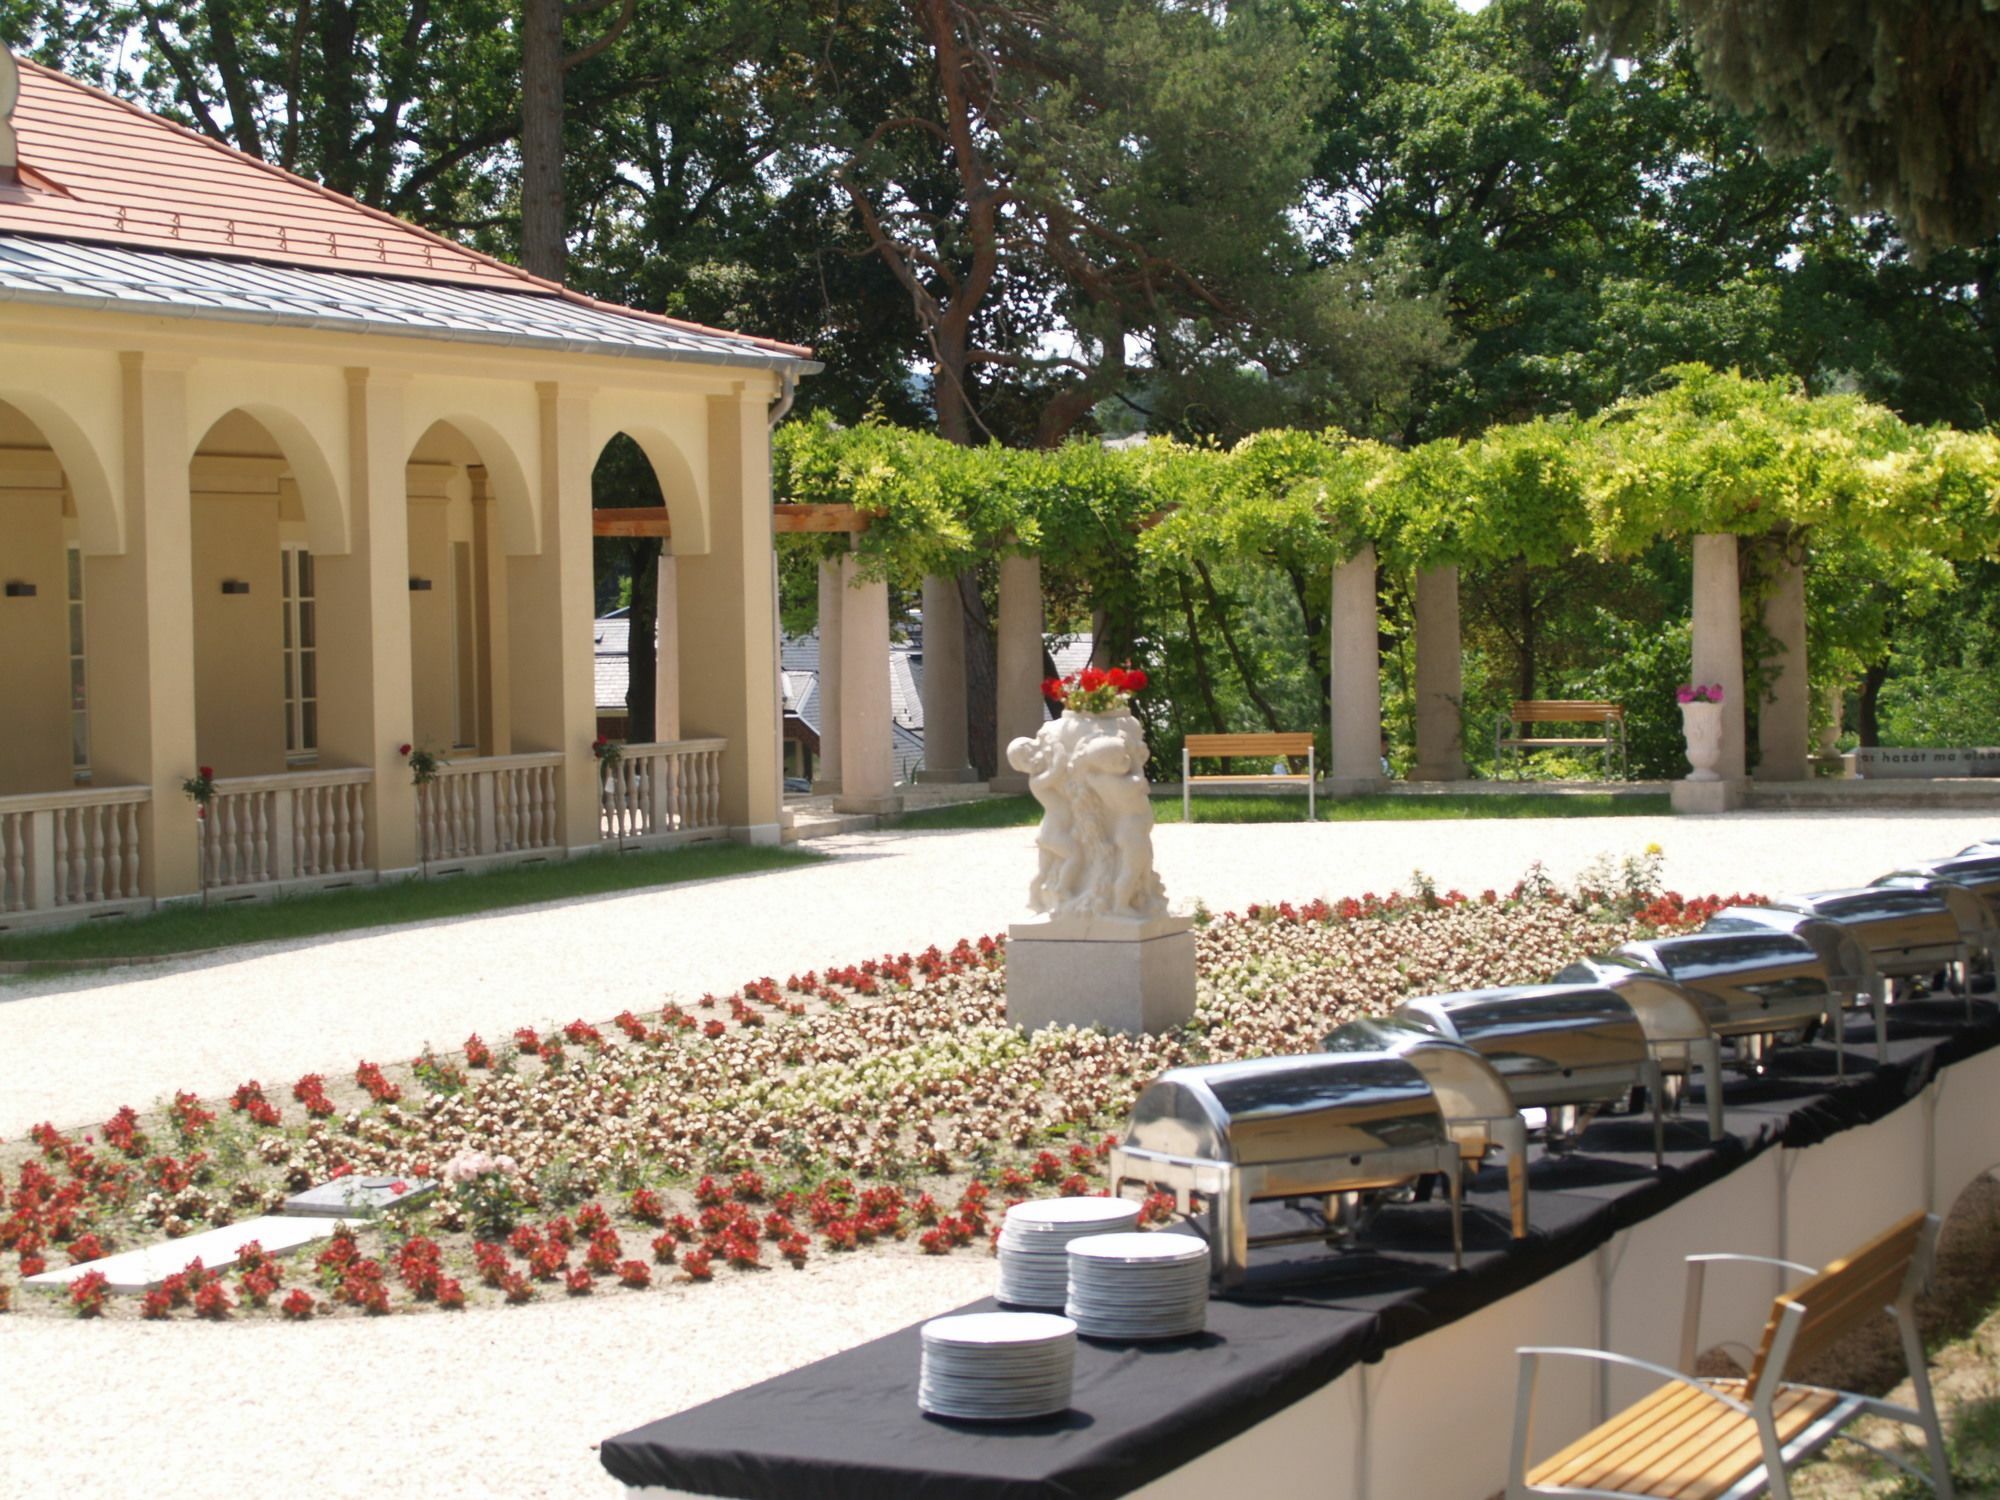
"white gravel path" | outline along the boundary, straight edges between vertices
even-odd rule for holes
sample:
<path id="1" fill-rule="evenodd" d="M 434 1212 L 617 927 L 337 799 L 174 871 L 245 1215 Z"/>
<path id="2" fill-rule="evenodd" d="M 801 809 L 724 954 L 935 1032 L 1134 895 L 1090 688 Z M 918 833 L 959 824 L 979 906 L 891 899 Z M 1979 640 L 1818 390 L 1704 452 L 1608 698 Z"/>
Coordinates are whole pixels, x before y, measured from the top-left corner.
<path id="1" fill-rule="evenodd" d="M 297 1326 L 0 1319 L 0 1497 L 195 1496 L 229 1493 L 564 1496 L 616 1493 L 589 1446 L 598 1439 L 860 1342 L 984 1293 L 992 1275 L 987 1258 L 869 1254 L 722 1282 L 669 1297 L 545 1301 L 532 1307 Z M 825 865 L 90 977 L 0 985 L 0 1133 L 12 1136 L 37 1119 L 80 1125 L 184 1087 L 212 1096 L 255 1074 L 267 1081 L 351 1067 L 356 1057 L 408 1058 L 427 1040 L 450 1047 L 475 1027 L 493 1038 L 520 1024 L 605 1016 L 776 974 L 1003 929 L 1026 883 L 1032 830 L 847 836 L 824 846 L 839 856 Z M 1388 891 L 1420 867 L 1446 888 L 1507 887 L 1537 858 L 1561 878 L 1596 856 L 1664 846 L 1668 883 L 1685 892 L 1816 888 L 1863 881 L 1903 860 L 1953 851 L 1993 822 L 1975 815 L 1753 814 L 1715 820 L 1644 819 L 1162 827 L 1156 847 L 1170 894 L 1183 908 L 1199 896 L 1217 911 L 1257 901 Z"/>

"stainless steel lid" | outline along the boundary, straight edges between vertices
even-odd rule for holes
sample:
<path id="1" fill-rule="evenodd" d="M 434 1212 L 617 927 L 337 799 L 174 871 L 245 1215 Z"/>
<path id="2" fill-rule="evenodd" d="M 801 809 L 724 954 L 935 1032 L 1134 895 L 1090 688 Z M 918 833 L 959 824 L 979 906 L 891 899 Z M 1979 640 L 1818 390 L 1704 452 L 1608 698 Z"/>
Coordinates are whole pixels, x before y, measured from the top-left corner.
<path id="1" fill-rule="evenodd" d="M 1514 1113 L 1515 1104 L 1503 1078 L 1478 1051 L 1395 1017 L 1356 1020 L 1342 1025 L 1324 1039 L 1325 1050 L 1334 1054 L 1391 1054 L 1406 1060 L 1424 1076 L 1448 1123 L 1487 1120 Z"/>
<path id="2" fill-rule="evenodd" d="M 1961 944 L 1973 940 L 1962 927 L 1960 912 L 1943 890 L 1895 885 L 1880 885 L 1779 897 L 1771 905 L 1824 917 L 1847 927 L 1870 954 L 1880 971 L 1893 974 L 1922 972 L 1953 961 Z"/>
<path id="3" fill-rule="evenodd" d="M 1701 928 L 1701 934 L 1740 934 L 1764 931 L 1784 932 L 1807 943 L 1825 963 L 1829 979 L 1836 988 L 1857 993 L 1871 983 L 1877 973 L 1871 955 L 1851 929 L 1827 918 L 1787 908 L 1764 906 L 1735 906 L 1720 910 Z"/>
<path id="4" fill-rule="evenodd" d="M 1396 1015 L 1414 1025 L 1426 1026 L 1481 1053 L 1507 1080 L 1519 1103 L 1524 1078 L 1535 1074 L 1569 1075 L 1584 1071 L 1619 1070 L 1636 1074 L 1647 1056 L 1645 1033 L 1631 1007 L 1603 986 L 1545 985 L 1487 989 L 1413 998 L 1399 1006 Z"/>
<path id="5" fill-rule="evenodd" d="M 1442 1144 L 1448 1139 L 1437 1101 L 1422 1073 L 1402 1057 L 1374 1054 L 1286 1056 L 1168 1070 L 1141 1091 L 1123 1144 L 1126 1148 L 1185 1158 L 1252 1166 Z"/>
<path id="6" fill-rule="evenodd" d="M 1630 941 L 1613 952 L 1570 965 L 1557 978 L 1562 981 L 1599 982 L 1618 988 L 1624 976 L 1636 973 L 1669 978 L 1721 1001 L 1728 1015 L 1715 1026 L 1721 1034 L 1772 1032 L 1807 1024 L 1823 1015 L 1832 993 L 1825 961 L 1801 938 L 1773 929 Z"/>

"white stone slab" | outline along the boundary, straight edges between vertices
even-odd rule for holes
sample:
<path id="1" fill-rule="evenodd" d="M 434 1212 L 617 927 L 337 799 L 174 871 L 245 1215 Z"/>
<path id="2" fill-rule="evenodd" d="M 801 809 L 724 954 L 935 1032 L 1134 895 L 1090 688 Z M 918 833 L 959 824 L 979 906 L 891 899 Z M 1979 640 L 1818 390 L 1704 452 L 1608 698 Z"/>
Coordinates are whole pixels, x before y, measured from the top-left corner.
<path id="1" fill-rule="evenodd" d="M 323 1183 L 286 1199 L 283 1208 L 285 1215 L 322 1217 L 373 1216 L 390 1209 L 405 1209 L 424 1202 L 435 1195 L 438 1185 L 436 1180 L 412 1177 L 369 1176 L 352 1175 Z"/>
<path id="2" fill-rule="evenodd" d="M 1164 915 L 1151 918 L 1094 914 L 1040 915 L 1009 926 L 1009 943 L 1040 941 L 1074 941 L 1139 942 L 1190 931 L 1193 919 L 1186 916 Z"/>
<path id="3" fill-rule="evenodd" d="M 33 1290 L 62 1291 L 73 1281 L 92 1271 L 103 1273 L 112 1291 L 141 1292 L 154 1288 L 198 1257 L 209 1270 L 230 1267 L 243 1245 L 255 1240 L 270 1254 L 282 1256 L 329 1237 L 344 1222 L 359 1227 L 361 1222 L 330 1218 L 262 1216 L 223 1227 L 116 1254 L 79 1265 L 53 1269 L 24 1280 L 22 1286 Z"/>
<path id="4" fill-rule="evenodd" d="M 1867 779 L 1987 777 L 2000 776 L 2000 748 L 1930 748 L 1862 747 L 1854 752 L 1856 773 Z"/>
<path id="5" fill-rule="evenodd" d="M 1102 1026 L 1110 1031 L 1158 1033 L 1176 1028 L 1192 1018 L 1196 1005 L 1195 938 L 1186 927 L 1144 940 L 1023 938 L 1022 923 L 1010 928 L 1006 975 L 1008 1021 L 1031 1031 L 1052 1025 Z"/>

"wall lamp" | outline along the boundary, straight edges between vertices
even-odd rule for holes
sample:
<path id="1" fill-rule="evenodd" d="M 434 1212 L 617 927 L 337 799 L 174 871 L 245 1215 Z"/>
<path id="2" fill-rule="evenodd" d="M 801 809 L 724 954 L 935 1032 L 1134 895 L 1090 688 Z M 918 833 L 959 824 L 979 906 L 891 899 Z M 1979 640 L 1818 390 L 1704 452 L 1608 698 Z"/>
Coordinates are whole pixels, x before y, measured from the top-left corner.
<path id="1" fill-rule="evenodd" d="M 225 595 L 248 595 L 251 591 L 249 582 L 235 579 L 224 579 L 221 584 L 221 592 Z"/>
<path id="2" fill-rule="evenodd" d="M 37 586 L 29 581 L 11 580 L 5 584 L 5 597 L 12 598 L 31 598 L 37 595 Z"/>

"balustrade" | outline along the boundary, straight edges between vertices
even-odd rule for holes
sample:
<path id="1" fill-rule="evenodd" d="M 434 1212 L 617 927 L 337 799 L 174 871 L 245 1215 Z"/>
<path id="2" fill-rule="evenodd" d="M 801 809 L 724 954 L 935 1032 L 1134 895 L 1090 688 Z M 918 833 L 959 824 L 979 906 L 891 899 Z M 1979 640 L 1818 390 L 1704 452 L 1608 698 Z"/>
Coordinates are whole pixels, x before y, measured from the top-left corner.
<path id="1" fill-rule="evenodd" d="M 437 779 L 418 788 L 419 843 L 426 863 L 436 864 L 515 856 L 561 847 L 559 803 L 562 756 L 558 751 L 450 761 L 441 764 Z"/>
<path id="2" fill-rule="evenodd" d="M 353 875 L 370 870 L 366 822 L 366 790 L 374 775 L 367 768 L 294 772 L 277 775 L 221 778 L 202 824 L 201 841 L 205 883 L 211 889 L 228 889 Z"/>
<path id="3" fill-rule="evenodd" d="M 0 927 L 8 916 L 142 901 L 143 814 L 151 792 L 145 787 L 94 787 L 56 793 L 0 797 Z"/>
<path id="4" fill-rule="evenodd" d="M 600 830 L 603 840 L 622 844 L 678 842 L 707 833 L 722 833 L 720 790 L 722 756 L 728 742 L 720 738 L 622 746 L 618 761 L 599 775 Z"/>

